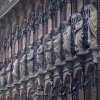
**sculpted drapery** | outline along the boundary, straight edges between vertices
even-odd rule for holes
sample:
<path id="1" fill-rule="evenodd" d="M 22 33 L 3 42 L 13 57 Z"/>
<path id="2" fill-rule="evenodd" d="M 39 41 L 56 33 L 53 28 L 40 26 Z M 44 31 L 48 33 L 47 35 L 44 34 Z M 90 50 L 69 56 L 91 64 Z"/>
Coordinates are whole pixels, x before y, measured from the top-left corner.
<path id="1" fill-rule="evenodd" d="M 13 78 L 14 82 L 17 82 L 18 80 L 18 70 L 19 64 L 18 66 L 19 60 L 16 58 L 13 64 L 13 70 L 12 75 L 13 73 Z"/>
<path id="2" fill-rule="evenodd" d="M 25 77 L 25 76 L 26 64 L 25 66 L 26 62 L 26 59 L 25 48 L 24 49 L 22 52 L 22 58 L 20 60 L 20 66 L 21 78 L 24 79 Z"/>
<path id="3" fill-rule="evenodd" d="M 62 32 L 63 38 L 64 43 L 63 41 L 63 47 L 66 54 L 65 58 L 67 61 L 68 57 L 71 57 L 71 27 L 68 21 L 64 21 L 63 23 L 65 27 L 63 34 Z"/>
<path id="4" fill-rule="evenodd" d="M 39 71 L 42 71 L 43 69 L 43 50 L 42 37 L 37 41 L 38 43 L 37 56 L 37 60 L 39 68 Z"/>
<path id="5" fill-rule="evenodd" d="M 45 42 L 46 40 L 45 45 L 45 56 L 47 65 L 47 69 L 48 68 L 52 67 L 52 40 L 51 40 L 49 35 L 46 35 L 45 38 Z"/>
<path id="6" fill-rule="evenodd" d="M 78 19 L 76 24 L 75 27 L 75 49 L 77 53 L 80 51 L 82 51 L 80 52 L 84 51 L 83 46 L 83 19 L 81 13 L 78 13 L 77 16 Z"/>
<path id="7" fill-rule="evenodd" d="M 5 71 L 5 68 L 2 68 L 1 73 L 1 87 L 3 87 L 5 83 L 5 79 L 4 75 Z"/>
<path id="8" fill-rule="evenodd" d="M 90 46 L 90 48 L 93 47 L 97 47 L 97 9 L 95 8 L 93 4 L 92 4 L 90 5 L 89 6 L 90 12 L 90 16 L 88 20 L 88 42 Z"/>
<path id="9" fill-rule="evenodd" d="M 29 75 L 33 74 L 33 66 L 34 64 L 33 63 L 34 51 L 32 46 L 29 46 L 30 51 L 28 55 L 27 54 L 28 67 L 28 71 Z"/>
<path id="10" fill-rule="evenodd" d="M 61 50 L 61 33 L 60 35 L 59 30 L 60 29 L 56 28 L 55 29 L 56 36 L 53 37 L 53 41 L 54 49 L 55 56 L 56 58 L 55 65 L 57 65 L 61 64 L 61 54 L 60 56 Z"/>
<path id="11" fill-rule="evenodd" d="M 9 63 L 6 70 L 7 74 L 6 79 L 8 84 L 11 84 L 11 67 L 12 65 L 10 61 Z"/>

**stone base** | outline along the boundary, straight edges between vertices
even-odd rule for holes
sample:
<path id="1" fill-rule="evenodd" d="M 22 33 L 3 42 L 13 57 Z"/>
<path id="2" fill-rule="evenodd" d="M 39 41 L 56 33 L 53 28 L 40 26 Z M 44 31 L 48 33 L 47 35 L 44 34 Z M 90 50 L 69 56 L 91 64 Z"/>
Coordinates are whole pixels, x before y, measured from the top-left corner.
<path id="1" fill-rule="evenodd" d="M 6 88 L 1 87 L 0 90 L 1 91 L 2 91 Z"/>
<path id="2" fill-rule="evenodd" d="M 66 62 L 74 60 L 73 59 L 71 55 L 67 56 L 66 55 L 65 60 Z"/>
<path id="3" fill-rule="evenodd" d="M 36 77 L 32 74 L 33 75 L 29 75 L 29 78 L 32 78 Z"/>
<path id="4" fill-rule="evenodd" d="M 85 53 L 85 51 L 83 50 L 79 50 L 78 52 L 77 50 L 77 55 L 84 55 Z"/>
<path id="5" fill-rule="evenodd" d="M 38 72 L 38 74 L 43 74 L 44 73 L 43 69 L 39 69 Z"/>
<path id="6" fill-rule="evenodd" d="M 98 48 L 98 44 L 91 44 L 90 47 L 90 49 L 97 49 Z"/>
<path id="7" fill-rule="evenodd" d="M 56 61 L 55 64 L 55 66 L 62 66 L 63 64 L 63 62 L 61 61 Z"/>
<path id="8" fill-rule="evenodd" d="M 12 84 L 16 85 L 19 84 L 19 83 L 20 82 L 16 81 Z"/>
<path id="9" fill-rule="evenodd" d="M 33 77 L 35 75 L 33 73 L 29 73 L 29 77 Z"/>
<path id="10" fill-rule="evenodd" d="M 21 82 L 23 82 L 27 81 L 27 78 L 25 77 L 24 76 L 21 80 Z"/>
<path id="11" fill-rule="evenodd" d="M 12 86 L 13 85 L 9 84 L 8 83 L 7 88 L 11 88 Z"/>
<path id="12" fill-rule="evenodd" d="M 53 66 L 47 66 L 47 69 L 45 70 L 49 71 L 53 70 Z"/>

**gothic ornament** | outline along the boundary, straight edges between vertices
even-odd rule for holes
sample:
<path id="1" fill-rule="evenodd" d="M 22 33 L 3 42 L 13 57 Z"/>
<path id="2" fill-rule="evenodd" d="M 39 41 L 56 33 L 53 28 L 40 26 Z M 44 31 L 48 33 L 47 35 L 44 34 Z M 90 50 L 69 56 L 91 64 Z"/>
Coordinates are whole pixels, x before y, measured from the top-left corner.
<path id="1" fill-rule="evenodd" d="M 34 51 L 32 45 L 29 46 L 30 51 L 28 55 L 27 54 L 28 67 L 28 72 L 31 77 L 33 74 L 33 68 L 34 62 L 33 64 Z"/>
<path id="2" fill-rule="evenodd" d="M 42 40 L 43 42 L 43 37 L 39 37 L 41 38 L 37 41 L 38 43 L 37 56 L 37 61 L 39 68 L 38 72 L 41 73 L 43 72 L 43 47 Z"/>
<path id="3" fill-rule="evenodd" d="M 11 84 L 11 63 L 9 59 L 8 62 L 9 62 L 6 70 L 7 74 L 6 79 L 7 80 L 7 84 Z"/>
<path id="4" fill-rule="evenodd" d="M 60 52 L 61 54 L 61 34 L 59 33 L 59 29 L 57 28 L 55 28 L 56 37 L 55 35 L 53 38 L 54 51 L 56 60 L 55 61 L 55 66 L 60 65 L 62 65 L 61 57 Z"/>
<path id="5" fill-rule="evenodd" d="M 90 46 L 91 50 L 93 48 L 97 48 L 97 9 L 93 6 L 95 5 L 91 4 L 89 6 L 90 12 L 90 16 L 88 20 L 88 42 Z"/>
<path id="6" fill-rule="evenodd" d="M 21 76 L 22 80 L 26 79 L 25 75 L 26 77 L 26 60 L 25 47 L 22 51 L 22 58 L 20 60 L 20 68 Z"/>
<path id="7" fill-rule="evenodd" d="M 48 70 L 52 68 L 52 40 L 50 39 L 50 35 L 48 33 L 45 37 L 45 55 L 47 67 Z"/>
<path id="8" fill-rule="evenodd" d="M 77 22 L 75 26 L 75 49 L 78 55 L 79 54 L 84 54 L 83 43 L 83 19 L 81 13 L 78 13 L 77 16 L 78 20 L 77 18 Z"/>
<path id="9" fill-rule="evenodd" d="M 13 79 L 14 83 L 17 83 L 18 81 L 18 65 L 19 61 L 17 57 L 17 55 L 15 55 L 15 59 L 13 65 L 13 70 L 12 75 L 13 73 Z"/>
<path id="10" fill-rule="evenodd" d="M 63 23 L 65 27 L 63 34 L 62 32 L 63 36 L 63 42 L 64 40 L 63 45 L 63 47 L 66 54 L 65 59 L 67 61 L 68 61 L 72 60 L 71 47 L 71 27 L 69 23 L 70 22 L 64 21 Z"/>
<path id="11" fill-rule="evenodd" d="M 1 87 L 3 87 L 5 83 L 5 79 L 4 75 L 5 71 L 5 68 L 2 68 L 1 71 Z"/>

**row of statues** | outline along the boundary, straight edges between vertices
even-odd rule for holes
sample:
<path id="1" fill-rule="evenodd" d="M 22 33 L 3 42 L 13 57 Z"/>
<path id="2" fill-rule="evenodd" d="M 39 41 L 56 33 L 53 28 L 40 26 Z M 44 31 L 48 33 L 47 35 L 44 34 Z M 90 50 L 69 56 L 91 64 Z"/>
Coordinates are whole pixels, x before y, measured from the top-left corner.
<path id="1" fill-rule="evenodd" d="M 36 54 L 36 57 L 34 57 L 34 51 L 32 43 L 29 47 L 29 53 L 27 54 L 24 47 L 21 53 L 22 57 L 20 58 L 18 58 L 18 54 L 17 56 L 16 54 L 13 60 L 14 61 L 10 61 L 9 59 L 8 64 L 6 70 L 6 79 L 8 84 L 12 83 L 11 82 L 11 76 L 13 76 L 13 80 L 14 82 L 18 82 L 19 75 L 20 73 L 20 78 L 26 79 L 26 69 L 27 67 L 29 76 L 33 76 L 34 64 L 34 58 L 36 58 L 38 68 L 38 72 L 41 72 L 42 74 L 44 67 L 44 60 L 46 63 L 46 67 L 48 68 L 52 68 L 53 66 L 53 62 L 52 64 L 53 55 L 55 58 L 55 65 L 62 65 L 63 63 L 61 57 L 61 51 L 62 47 L 65 53 L 65 62 L 68 61 L 72 60 L 71 43 L 71 33 L 72 35 L 71 29 L 71 25 L 70 21 L 64 21 L 62 22 L 65 28 L 64 29 L 63 33 L 60 32 L 59 28 L 55 28 L 54 30 L 55 34 L 54 36 L 51 36 L 51 34 L 46 34 L 45 36 L 41 36 L 38 40 L 37 42 L 38 46 Z M 96 48 L 97 46 L 97 11 L 95 7 L 91 4 L 92 5 L 89 5 L 90 12 L 90 16 L 88 20 L 88 42 L 90 46 L 90 48 Z M 84 34 L 83 27 L 84 21 L 81 13 L 78 13 L 77 16 L 77 23 L 75 25 L 74 33 L 75 51 L 80 54 L 85 52 L 83 45 L 83 40 Z M 5 69 L 3 67 L 1 71 L 2 72 L 0 78 L 1 76 L 1 86 L 5 85 L 4 84 L 4 73 Z M 63 37 L 63 46 L 60 45 Z M 11 72 L 12 70 L 12 74 Z M 54 55 L 53 54 L 54 52 Z"/>

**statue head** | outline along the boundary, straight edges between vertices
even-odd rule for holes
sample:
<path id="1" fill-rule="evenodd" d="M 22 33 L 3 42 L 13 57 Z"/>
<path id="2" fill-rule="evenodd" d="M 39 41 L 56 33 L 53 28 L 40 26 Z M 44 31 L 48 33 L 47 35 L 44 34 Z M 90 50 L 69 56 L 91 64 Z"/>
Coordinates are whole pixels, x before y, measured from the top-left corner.
<path id="1" fill-rule="evenodd" d="M 71 24 L 69 24 L 69 21 L 68 21 L 64 21 L 62 22 L 65 26 L 66 27 Z"/>
<path id="2" fill-rule="evenodd" d="M 56 34 L 59 33 L 59 28 L 57 26 L 54 30 Z"/>
<path id="3" fill-rule="evenodd" d="M 42 43 L 42 42 L 39 38 L 37 42 L 38 44 L 39 47 Z"/>
<path id="4" fill-rule="evenodd" d="M 47 41 L 51 40 L 50 37 L 50 35 L 48 34 L 45 35 L 45 40 Z"/>
<path id="5" fill-rule="evenodd" d="M 32 43 L 29 47 L 29 49 L 33 49 Z"/>
<path id="6" fill-rule="evenodd" d="M 3 64 L 5 64 L 6 63 L 6 59 L 3 59 Z"/>
<path id="7" fill-rule="evenodd" d="M 14 59 L 17 59 L 17 54 L 14 54 Z"/>
<path id="8" fill-rule="evenodd" d="M 78 20 L 81 20 L 82 18 L 82 17 L 81 13 L 78 13 L 77 16 Z"/>
<path id="9" fill-rule="evenodd" d="M 11 62 L 10 58 L 8 58 L 7 61 L 9 64 Z"/>
<path id="10" fill-rule="evenodd" d="M 25 47 L 21 50 L 21 54 L 24 55 L 25 51 Z"/>
<path id="11" fill-rule="evenodd" d="M 96 9 L 93 4 L 90 4 L 89 7 L 91 13 L 92 11 L 96 10 Z"/>

